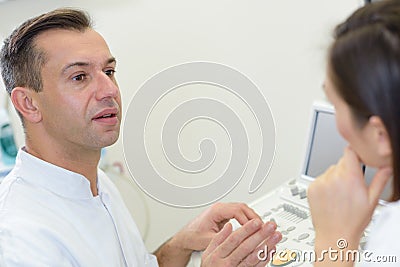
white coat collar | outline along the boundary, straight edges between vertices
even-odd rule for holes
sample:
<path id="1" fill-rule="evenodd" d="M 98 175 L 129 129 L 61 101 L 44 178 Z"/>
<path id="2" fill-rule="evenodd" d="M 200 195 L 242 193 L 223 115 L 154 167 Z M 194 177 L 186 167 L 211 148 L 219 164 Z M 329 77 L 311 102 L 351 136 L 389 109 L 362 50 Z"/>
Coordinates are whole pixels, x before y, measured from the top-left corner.
<path id="1" fill-rule="evenodd" d="M 40 159 L 28 153 L 22 147 L 18 152 L 14 169 L 12 171 L 15 175 L 24 181 L 34 185 L 37 185 L 54 193 L 67 198 L 80 199 L 94 198 L 93 197 L 90 187 L 90 182 L 82 175 L 65 169 Z"/>

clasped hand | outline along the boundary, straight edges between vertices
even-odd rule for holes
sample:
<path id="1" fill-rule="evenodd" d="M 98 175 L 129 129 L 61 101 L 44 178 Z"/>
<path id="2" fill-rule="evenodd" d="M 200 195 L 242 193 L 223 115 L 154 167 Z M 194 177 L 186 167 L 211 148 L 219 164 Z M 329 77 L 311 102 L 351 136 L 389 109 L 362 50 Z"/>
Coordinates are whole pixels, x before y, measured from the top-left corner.
<path id="1" fill-rule="evenodd" d="M 272 222 L 263 223 L 260 217 L 250 208 L 246 205 L 241 203 L 217 203 L 212 206 L 190 223 L 183 229 L 188 235 L 188 239 L 186 241 L 190 243 L 193 250 L 205 250 L 202 255 L 202 267 L 245 266 L 265 266 L 271 258 L 260 259 L 258 251 L 266 247 L 270 250 L 274 250 L 276 245 L 282 238 L 281 234 L 276 231 L 276 224 Z M 236 219 L 242 226 L 233 232 L 232 224 L 228 222 L 232 218 Z"/>

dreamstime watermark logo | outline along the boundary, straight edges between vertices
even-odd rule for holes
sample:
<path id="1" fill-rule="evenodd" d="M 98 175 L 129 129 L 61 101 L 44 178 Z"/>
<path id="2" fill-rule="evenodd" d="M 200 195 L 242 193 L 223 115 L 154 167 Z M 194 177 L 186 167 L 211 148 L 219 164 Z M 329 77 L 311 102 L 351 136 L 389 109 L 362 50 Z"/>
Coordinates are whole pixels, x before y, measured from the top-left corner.
<path id="1" fill-rule="evenodd" d="M 251 112 L 261 134 L 261 155 L 254 175 L 249 185 L 249 193 L 256 192 L 266 179 L 272 164 L 275 152 L 275 126 L 271 111 L 265 98 L 255 84 L 241 72 L 221 64 L 206 62 L 191 62 L 168 68 L 155 75 L 145 82 L 133 97 L 127 110 L 123 128 L 123 142 L 124 154 L 130 174 L 143 191 L 153 198 L 165 204 L 180 207 L 196 207 L 206 205 L 216 201 L 230 192 L 241 180 L 248 165 L 249 151 L 249 138 L 247 129 L 233 107 L 223 99 L 215 99 L 208 97 L 198 97 L 185 101 L 168 113 L 159 134 L 161 140 L 163 155 L 172 168 L 186 175 L 194 174 L 205 171 L 211 166 L 218 155 L 217 144 L 210 138 L 205 138 L 198 144 L 201 157 L 193 161 L 187 159 L 183 156 L 179 142 L 179 136 L 187 125 L 197 120 L 207 120 L 217 124 L 225 131 L 229 139 L 231 149 L 229 162 L 222 174 L 211 182 L 194 187 L 186 187 L 177 185 L 167 180 L 166 174 L 160 172 L 154 162 L 149 156 L 146 146 L 146 128 L 152 112 L 164 97 L 190 85 L 197 84 L 211 85 L 228 92 L 241 100 Z"/>
<path id="2" fill-rule="evenodd" d="M 267 246 L 257 252 L 257 256 L 260 261 L 264 261 L 272 259 L 271 266 L 289 266 L 293 267 L 301 265 L 305 262 L 311 263 L 314 262 L 322 262 L 326 261 L 337 262 L 361 262 L 362 259 L 364 262 L 385 263 L 397 263 L 397 256 L 393 255 L 376 255 L 373 251 L 365 250 L 364 251 L 347 249 L 348 244 L 346 239 L 338 239 L 336 244 L 337 248 L 330 247 L 318 253 L 313 250 L 305 250 L 287 249 L 275 251 L 276 250 L 269 250 Z"/>

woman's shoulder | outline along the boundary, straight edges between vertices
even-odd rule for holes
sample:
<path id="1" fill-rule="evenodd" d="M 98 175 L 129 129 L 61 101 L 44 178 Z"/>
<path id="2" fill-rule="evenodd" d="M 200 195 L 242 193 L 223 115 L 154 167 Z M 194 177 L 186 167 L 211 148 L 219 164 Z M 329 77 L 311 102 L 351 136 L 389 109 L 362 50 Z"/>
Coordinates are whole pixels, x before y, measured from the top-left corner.
<path id="1" fill-rule="evenodd" d="M 371 255 L 380 256 L 393 256 L 397 258 L 398 263 L 400 260 L 400 248 L 399 244 L 400 234 L 400 229 L 399 225 L 400 219 L 400 201 L 396 201 L 388 204 L 383 207 L 380 207 L 379 211 L 374 220 L 368 239 L 368 243 L 366 249 Z"/>

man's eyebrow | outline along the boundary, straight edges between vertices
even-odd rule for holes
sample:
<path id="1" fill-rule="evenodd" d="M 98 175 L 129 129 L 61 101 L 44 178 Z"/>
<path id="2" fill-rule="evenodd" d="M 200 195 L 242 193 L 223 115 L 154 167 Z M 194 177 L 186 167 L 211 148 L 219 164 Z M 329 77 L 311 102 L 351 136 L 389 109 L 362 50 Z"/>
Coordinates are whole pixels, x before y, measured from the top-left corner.
<path id="1" fill-rule="evenodd" d="M 69 69 L 76 66 L 87 66 L 91 65 L 87 62 L 74 62 L 72 63 L 71 63 L 67 65 L 62 69 L 62 73 L 64 73 Z"/>
<path id="2" fill-rule="evenodd" d="M 79 62 L 74 62 L 67 65 L 62 69 L 62 73 L 64 73 L 69 69 L 76 66 L 87 66 L 92 65 L 88 62 L 83 62 L 77 61 Z M 116 59 L 113 57 L 112 57 L 107 60 L 106 61 L 106 65 L 114 63 L 116 63 Z"/>
<path id="3" fill-rule="evenodd" d="M 116 63 L 116 61 L 115 57 L 112 57 L 107 60 L 107 64 Z"/>

